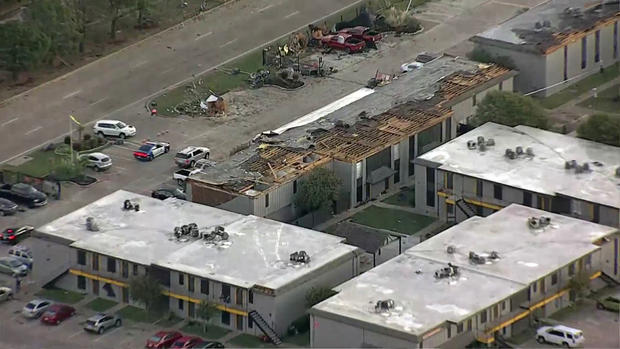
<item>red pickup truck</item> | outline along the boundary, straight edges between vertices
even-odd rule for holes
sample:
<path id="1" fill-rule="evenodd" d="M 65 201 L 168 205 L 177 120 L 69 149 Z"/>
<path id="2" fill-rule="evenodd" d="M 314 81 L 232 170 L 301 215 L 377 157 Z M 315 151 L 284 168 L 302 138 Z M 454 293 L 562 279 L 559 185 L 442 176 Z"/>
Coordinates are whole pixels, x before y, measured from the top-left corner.
<path id="1" fill-rule="evenodd" d="M 351 35 L 346 33 L 337 33 L 339 34 L 329 35 L 325 36 L 321 39 L 323 47 L 329 47 L 340 50 L 344 50 L 348 53 L 352 53 L 359 52 L 363 51 L 365 47 L 365 43 L 363 40 L 355 38 Z"/>
<path id="2" fill-rule="evenodd" d="M 382 34 L 378 32 L 370 30 L 370 28 L 362 26 L 358 26 L 350 28 L 345 28 L 340 30 L 339 33 L 344 33 L 348 34 L 357 39 L 362 40 L 367 43 L 376 43 L 382 39 Z"/>

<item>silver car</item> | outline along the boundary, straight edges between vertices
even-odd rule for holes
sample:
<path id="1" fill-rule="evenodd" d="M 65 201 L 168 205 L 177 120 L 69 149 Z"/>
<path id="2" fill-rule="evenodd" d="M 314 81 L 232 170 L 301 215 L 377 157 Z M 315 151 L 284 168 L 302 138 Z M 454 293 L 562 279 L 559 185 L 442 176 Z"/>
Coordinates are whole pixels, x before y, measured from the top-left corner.
<path id="1" fill-rule="evenodd" d="M 24 306 L 22 310 L 22 314 L 27 318 L 37 318 L 41 316 L 53 302 L 46 300 L 36 299 L 31 301 Z"/>
<path id="2" fill-rule="evenodd" d="M 28 266 L 23 263 L 18 259 L 13 257 L 2 257 L 0 260 L 0 273 L 8 274 L 12 276 L 26 276 L 28 272 Z"/>
<path id="3" fill-rule="evenodd" d="M 111 167 L 112 163 L 111 158 L 107 155 L 103 153 L 97 152 L 92 153 L 80 155 L 80 160 L 84 162 L 86 167 L 90 167 L 97 171 L 102 171 L 107 169 Z"/>
<path id="4" fill-rule="evenodd" d="M 116 327 L 120 327 L 122 323 L 121 318 L 116 314 L 110 315 L 103 313 L 99 313 L 87 319 L 84 328 L 85 331 L 95 332 L 101 334 L 105 331 L 110 328 Z"/>

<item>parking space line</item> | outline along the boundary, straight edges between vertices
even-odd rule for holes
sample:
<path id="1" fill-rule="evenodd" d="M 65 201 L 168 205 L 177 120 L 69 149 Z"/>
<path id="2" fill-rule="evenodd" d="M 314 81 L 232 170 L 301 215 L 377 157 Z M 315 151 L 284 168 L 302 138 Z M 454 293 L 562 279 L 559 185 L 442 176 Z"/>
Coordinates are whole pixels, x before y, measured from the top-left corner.
<path id="1" fill-rule="evenodd" d="M 80 93 L 81 91 L 82 90 L 79 90 L 72 92 L 64 96 L 63 99 L 67 99 Z"/>
<path id="2" fill-rule="evenodd" d="M 93 106 L 102 102 L 108 99 L 108 97 L 105 97 L 101 99 L 90 104 L 92 106 Z"/>
<path id="3" fill-rule="evenodd" d="M 118 148 L 124 149 L 127 150 L 134 151 L 135 149 L 130 148 L 118 145 L 113 145 L 113 147 Z"/>
<path id="4" fill-rule="evenodd" d="M 204 38 L 213 34 L 212 32 L 208 32 L 208 33 L 197 35 L 197 38 L 196 36 L 195 40 L 199 40 Z"/>
<path id="5" fill-rule="evenodd" d="M 295 11 L 285 16 L 284 15 L 284 19 L 287 19 L 300 13 L 298 10 L 296 11 Z"/>
<path id="6" fill-rule="evenodd" d="M 18 120 L 20 118 L 15 118 L 10 120 L 9 120 L 1 124 L 1 126 L 5 126 Z"/>
<path id="7" fill-rule="evenodd" d="M 260 13 L 274 6 L 275 5 L 271 4 L 269 5 L 268 5 L 258 10 L 259 14 Z"/>
<path id="8" fill-rule="evenodd" d="M 79 330 L 81 331 L 76 332 L 69 336 L 68 337 L 68 338 L 72 338 L 79 335 L 80 334 L 85 333 L 85 331 L 83 330 Z"/>
<path id="9" fill-rule="evenodd" d="M 117 327 L 111 330 L 107 331 L 104 333 L 98 336 L 99 337 L 95 339 L 94 342 L 98 342 L 99 341 L 106 336 L 114 332 L 115 332 L 121 328 L 119 327 Z"/>
<path id="10" fill-rule="evenodd" d="M 220 48 L 226 47 L 227 46 L 237 41 L 238 39 L 236 38 L 232 40 L 231 40 L 220 46 Z"/>
<path id="11" fill-rule="evenodd" d="M 38 131 L 38 130 L 42 129 L 42 126 L 39 126 L 35 128 L 30 130 L 29 131 L 24 134 L 27 135 L 28 135 Z"/>

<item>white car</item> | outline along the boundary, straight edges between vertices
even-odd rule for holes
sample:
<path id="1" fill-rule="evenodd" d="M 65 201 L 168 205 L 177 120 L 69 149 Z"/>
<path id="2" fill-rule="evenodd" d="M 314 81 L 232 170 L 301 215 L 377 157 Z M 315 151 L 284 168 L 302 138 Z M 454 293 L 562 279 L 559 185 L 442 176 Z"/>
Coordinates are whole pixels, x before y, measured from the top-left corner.
<path id="1" fill-rule="evenodd" d="M 403 73 L 415 70 L 421 68 L 424 64 L 420 62 L 414 61 L 415 62 L 407 63 L 401 65 L 401 70 Z"/>
<path id="2" fill-rule="evenodd" d="M 582 331 L 580 330 L 560 325 L 554 326 L 543 326 L 537 330 L 536 339 L 539 344 L 550 343 L 567 347 L 578 347 L 583 345 L 585 341 Z"/>
<path id="3" fill-rule="evenodd" d="M 0 287 L 0 302 L 7 300 L 11 300 L 13 297 L 13 292 L 11 288 L 5 287 Z"/>
<path id="4" fill-rule="evenodd" d="M 47 309 L 52 303 L 51 301 L 45 300 L 36 299 L 31 301 L 24 306 L 22 310 L 22 314 L 27 318 L 37 318 L 41 316 Z"/>
<path id="5" fill-rule="evenodd" d="M 107 169 L 111 167 L 112 163 L 111 159 L 108 155 L 98 152 L 93 153 L 85 154 L 80 155 L 80 160 L 84 161 L 86 166 L 92 168 L 97 171 L 102 171 Z"/>
<path id="6" fill-rule="evenodd" d="M 111 136 L 118 137 L 122 139 L 128 137 L 135 136 L 136 132 L 136 128 L 121 121 L 115 120 L 98 120 L 93 127 L 93 133 L 100 136 Z"/>

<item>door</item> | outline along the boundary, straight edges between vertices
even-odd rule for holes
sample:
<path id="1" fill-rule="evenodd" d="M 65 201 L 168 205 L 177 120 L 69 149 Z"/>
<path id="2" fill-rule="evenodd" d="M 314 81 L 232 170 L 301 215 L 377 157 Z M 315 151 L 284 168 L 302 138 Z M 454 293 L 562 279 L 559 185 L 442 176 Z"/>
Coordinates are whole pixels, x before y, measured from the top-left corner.
<path id="1" fill-rule="evenodd" d="M 98 295 L 99 295 L 99 281 L 97 280 L 92 280 L 93 294 Z"/>
<path id="2" fill-rule="evenodd" d="M 127 287 L 123 287 L 122 290 L 122 302 L 124 303 L 128 303 L 129 301 L 129 289 Z"/>

